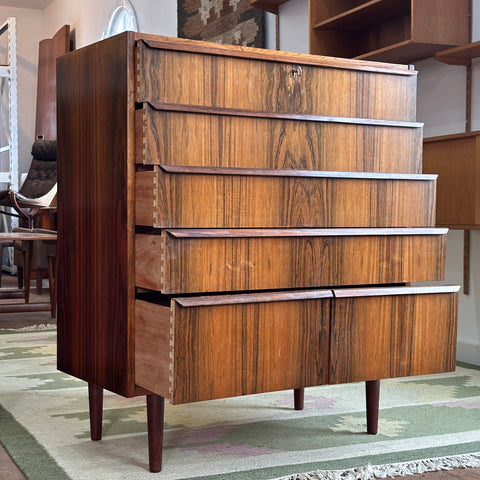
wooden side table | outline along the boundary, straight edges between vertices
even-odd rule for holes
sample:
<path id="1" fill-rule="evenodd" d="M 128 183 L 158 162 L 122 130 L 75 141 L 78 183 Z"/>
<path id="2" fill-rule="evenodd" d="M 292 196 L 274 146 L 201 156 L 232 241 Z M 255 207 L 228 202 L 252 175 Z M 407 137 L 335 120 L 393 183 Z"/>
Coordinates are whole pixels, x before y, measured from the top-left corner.
<path id="1" fill-rule="evenodd" d="M 45 311 L 52 310 L 52 317 L 55 311 L 54 300 L 54 296 L 51 295 L 51 302 L 30 303 L 30 281 L 25 281 L 25 287 L 21 289 L 0 288 L 0 299 L 24 298 L 24 303 L 18 303 L 12 304 L 0 303 L 0 313 L 28 312 L 37 311 Z M 26 243 L 26 265 L 25 278 L 30 280 L 32 265 L 33 241 L 56 242 L 57 238 L 57 234 L 50 231 L 38 229 L 28 230 L 5 233 L 0 233 L 0 242 L 4 242 L 21 241 Z M 51 278 L 49 278 L 51 289 L 52 287 Z"/>

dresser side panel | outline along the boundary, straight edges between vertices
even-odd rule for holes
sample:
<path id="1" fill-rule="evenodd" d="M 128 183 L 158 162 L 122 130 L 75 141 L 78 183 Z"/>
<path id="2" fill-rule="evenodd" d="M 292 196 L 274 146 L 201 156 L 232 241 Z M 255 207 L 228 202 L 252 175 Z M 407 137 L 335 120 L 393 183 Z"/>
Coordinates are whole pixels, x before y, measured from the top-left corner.
<path id="1" fill-rule="evenodd" d="M 59 59 L 57 68 L 58 112 L 59 199 L 58 256 L 58 368 L 79 378 L 118 393 L 129 396 L 134 393 L 133 346 L 133 315 L 134 311 L 133 264 L 133 162 L 134 149 L 133 140 L 133 44 L 131 35 L 123 34 L 79 50 Z"/>

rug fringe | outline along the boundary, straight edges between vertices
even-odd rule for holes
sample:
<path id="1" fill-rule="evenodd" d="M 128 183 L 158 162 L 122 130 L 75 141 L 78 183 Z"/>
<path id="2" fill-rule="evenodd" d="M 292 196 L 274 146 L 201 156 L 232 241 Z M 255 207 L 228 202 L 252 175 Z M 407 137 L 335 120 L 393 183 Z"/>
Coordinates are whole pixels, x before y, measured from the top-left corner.
<path id="1" fill-rule="evenodd" d="M 56 330 L 57 326 L 56 324 L 37 324 L 39 325 L 34 325 L 26 327 L 18 328 L 19 329 L 11 328 L 3 328 L 2 330 L 8 331 L 14 333 L 31 332 L 47 330 Z"/>
<path id="2" fill-rule="evenodd" d="M 476 453 L 420 460 L 386 465 L 369 465 L 346 470 L 342 470 L 318 471 L 284 477 L 275 480 L 372 480 L 378 478 L 383 479 L 388 477 L 392 478 L 398 476 L 412 475 L 443 470 L 449 470 L 457 468 L 480 468 L 480 452 Z"/>

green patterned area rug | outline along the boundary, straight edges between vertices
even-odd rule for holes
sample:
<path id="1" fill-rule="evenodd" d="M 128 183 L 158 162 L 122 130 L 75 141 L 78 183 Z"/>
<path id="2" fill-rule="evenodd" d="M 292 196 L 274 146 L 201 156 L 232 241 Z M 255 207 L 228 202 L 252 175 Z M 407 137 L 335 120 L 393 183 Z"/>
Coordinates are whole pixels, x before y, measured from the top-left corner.
<path id="1" fill-rule="evenodd" d="M 382 381 L 379 434 L 373 437 L 365 433 L 364 384 L 353 384 L 308 388 L 305 394 L 305 410 L 298 412 L 293 409 L 293 393 L 288 391 L 178 406 L 166 405 L 165 419 L 166 423 L 163 471 L 157 474 L 148 473 L 146 409 L 144 398 L 126 399 L 106 393 L 104 416 L 104 436 L 101 442 L 90 442 L 86 384 L 56 370 L 56 331 L 21 333 L 0 331 L 0 441 L 29 479 L 56 480 L 152 479 L 177 480 L 184 479 L 223 480 L 348 478 L 344 470 L 351 469 L 349 478 L 371 478 L 452 466 L 480 466 L 480 370 L 460 366 L 452 374 L 406 378 Z"/>

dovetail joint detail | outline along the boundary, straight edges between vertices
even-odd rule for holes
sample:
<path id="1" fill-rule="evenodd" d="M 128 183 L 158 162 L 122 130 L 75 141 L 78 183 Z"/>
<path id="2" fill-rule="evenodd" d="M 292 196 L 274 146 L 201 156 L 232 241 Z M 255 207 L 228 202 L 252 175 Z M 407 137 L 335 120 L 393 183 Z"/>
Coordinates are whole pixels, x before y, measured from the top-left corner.
<path id="1" fill-rule="evenodd" d="M 173 304 L 171 309 L 170 320 L 170 350 L 169 355 L 170 359 L 169 366 L 169 391 L 170 399 L 173 399 L 174 393 L 174 384 L 173 386 L 174 378 L 174 347 L 175 325 L 175 305 L 172 301 Z"/>

